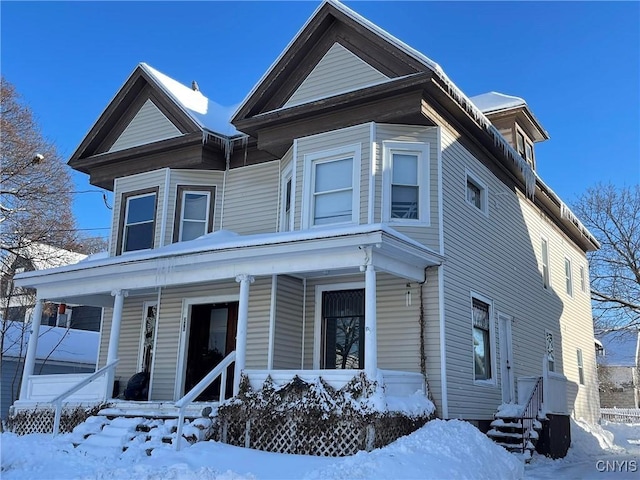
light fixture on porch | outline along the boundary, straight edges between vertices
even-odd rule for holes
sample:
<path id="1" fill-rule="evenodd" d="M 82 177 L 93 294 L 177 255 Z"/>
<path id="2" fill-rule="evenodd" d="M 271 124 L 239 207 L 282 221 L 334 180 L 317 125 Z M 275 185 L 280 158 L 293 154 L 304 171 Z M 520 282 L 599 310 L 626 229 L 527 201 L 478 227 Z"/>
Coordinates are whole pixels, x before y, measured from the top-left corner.
<path id="1" fill-rule="evenodd" d="M 406 284 L 407 290 L 405 294 L 405 303 L 406 307 L 408 307 L 412 305 L 412 298 L 411 289 L 410 291 L 411 284 L 409 283 Z"/>

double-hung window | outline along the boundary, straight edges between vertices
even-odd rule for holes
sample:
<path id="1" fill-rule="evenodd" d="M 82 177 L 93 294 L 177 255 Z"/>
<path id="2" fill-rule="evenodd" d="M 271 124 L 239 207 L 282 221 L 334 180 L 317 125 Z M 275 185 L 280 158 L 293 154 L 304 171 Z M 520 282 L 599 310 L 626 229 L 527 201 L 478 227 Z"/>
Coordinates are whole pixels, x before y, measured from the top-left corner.
<path id="1" fill-rule="evenodd" d="M 579 383 L 580 385 L 584 385 L 584 371 L 583 358 L 582 351 L 581 349 L 577 349 L 577 365 L 578 369 Z"/>
<path id="2" fill-rule="evenodd" d="M 477 298 L 472 298 L 473 351 L 474 357 L 474 380 L 492 380 L 492 375 L 491 314 L 491 307 L 489 303 L 484 302 Z"/>
<path id="3" fill-rule="evenodd" d="M 291 231 L 292 229 L 293 192 L 293 181 L 292 168 L 288 168 L 282 176 L 281 185 L 282 192 L 281 195 L 281 212 L 280 231 Z"/>
<path id="4" fill-rule="evenodd" d="M 429 221 L 428 189 L 429 181 L 429 145 L 425 143 L 384 142 L 383 165 L 384 191 L 383 195 L 384 209 L 384 220 L 393 222 L 412 221 L 419 221 L 425 223 Z"/>
<path id="5" fill-rule="evenodd" d="M 549 257 L 549 253 L 548 242 L 546 238 L 541 238 L 541 250 L 542 270 L 543 288 L 548 289 L 550 285 L 550 280 Z"/>
<path id="6" fill-rule="evenodd" d="M 566 288 L 566 292 L 569 296 L 573 296 L 573 291 L 572 270 L 571 260 L 565 257 L 565 272 Z"/>
<path id="7" fill-rule="evenodd" d="M 305 227 L 345 223 L 358 223 L 359 212 L 360 152 L 360 145 L 355 145 L 350 147 L 342 148 L 305 156 L 305 166 L 306 170 L 305 179 L 307 187 L 308 199 L 303 212 Z"/>
<path id="8" fill-rule="evenodd" d="M 488 188 L 486 184 L 480 180 L 478 176 L 473 173 L 468 169 L 466 172 L 466 200 L 469 205 L 471 205 L 486 215 L 488 215 Z"/>
<path id="9" fill-rule="evenodd" d="M 157 196 L 157 188 L 152 190 L 128 193 L 123 195 L 121 211 L 122 226 L 119 232 L 119 252 L 127 252 L 154 248 L 155 220 Z"/>
<path id="10" fill-rule="evenodd" d="M 212 231 L 213 223 L 213 206 L 215 194 L 215 187 L 195 186 L 188 186 L 178 185 L 177 190 L 176 221 L 174 224 L 174 241 L 185 241 L 192 240 Z"/>

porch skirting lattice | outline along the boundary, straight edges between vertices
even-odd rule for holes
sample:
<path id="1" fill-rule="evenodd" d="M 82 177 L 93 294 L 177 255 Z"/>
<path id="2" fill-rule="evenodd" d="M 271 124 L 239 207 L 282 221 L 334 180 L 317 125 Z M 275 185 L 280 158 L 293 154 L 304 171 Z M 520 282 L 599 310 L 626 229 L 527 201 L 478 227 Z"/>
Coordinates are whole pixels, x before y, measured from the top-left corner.
<path id="1" fill-rule="evenodd" d="M 7 421 L 7 427 L 9 431 L 18 435 L 24 435 L 34 433 L 52 433 L 54 424 L 55 410 L 49 407 L 37 406 L 31 409 L 18 409 L 11 407 Z M 89 417 L 95 415 L 103 407 L 99 405 L 91 407 L 77 406 L 71 407 L 63 407 L 60 419 L 60 433 L 71 433 L 75 427 L 83 422 Z"/>
<path id="2" fill-rule="evenodd" d="M 398 412 L 380 412 L 367 407 L 368 401 L 377 388 L 374 382 L 369 382 L 364 378 L 358 378 L 340 390 L 334 390 L 320 380 L 316 383 L 307 383 L 295 377 L 289 384 L 275 388 L 269 378 L 261 390 L 253 391 L 247 382 L 243 382 L 240 395 L 218 409 L 219 441 L 232 445 L 278 453 L 301 454 L 324 456 L 341 456 L 352 455 L 361 450 L 369 451 L 384 446 L 424 425 L 431 418 L 427 416 L 410 417 Z"/>

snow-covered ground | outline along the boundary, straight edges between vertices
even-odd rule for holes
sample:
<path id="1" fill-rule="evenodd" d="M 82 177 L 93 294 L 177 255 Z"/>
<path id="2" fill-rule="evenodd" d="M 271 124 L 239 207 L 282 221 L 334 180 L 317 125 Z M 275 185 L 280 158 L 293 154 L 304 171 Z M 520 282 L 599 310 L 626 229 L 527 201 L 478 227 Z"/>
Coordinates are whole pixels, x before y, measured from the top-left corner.
<path id="1" fill-rule="evenodd" d="M 606 424 L 602 427 L 578 423 L 572 423 L 572 446 L 566 459 L 552 460 L 536 455 L 530 464 L 524 466 L 518 457 L 508 453 L 466 422 L 433 420 L 416 432 L 384 448 L 343 458 L 332 458 L 268 453 L 231 446 L 215 442 L 201 442 L 177 452 L 169 446 L 154 450 L 151 456 L 146 456 L 143 450 L 131 451 L 120 456 L 101 457 L 86 455 L 73 448 L 70 434 L 53 438 L 49 435 L 36 434 L 21 436 L 5 433 L 1 435 L 1 476 L 3 480 L 69 479 L 222 480 L 261 479 L 422 479 L 502 479 L 535 478 L 540 479 L 637 478 L 640 460 L 640 425 Z"/>

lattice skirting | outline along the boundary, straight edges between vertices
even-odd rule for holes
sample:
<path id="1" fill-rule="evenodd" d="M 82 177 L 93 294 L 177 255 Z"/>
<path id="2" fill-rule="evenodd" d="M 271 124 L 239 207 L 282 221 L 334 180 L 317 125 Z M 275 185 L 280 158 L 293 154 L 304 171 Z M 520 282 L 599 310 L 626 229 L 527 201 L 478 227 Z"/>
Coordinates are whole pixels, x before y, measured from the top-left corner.
<path id="1" fill-rule="evenodd" d="M 411 418 L 395 414 L 382 414 L 368 418 L 366 423 L 363 418 L 334 420 L 309 423 L 303 418 L 292 415 L 281 417 L 266 416 L 250 417 L 242 421 L 220 418 L 221 427 L 219 431 L 220 441 L 233 445 L 279 453 L 302 454 L 324 456 L 343 456 L 352 455 L 361 450 L 370 450 L 384 446 L 407 434 L 411 433 L 425 424 L 428 418 Z"/>
<path id="2" fill-rule="evenodd" d="M 38 407 L 31 409 L 23 409 L 10 411 L 7 421 L 8 430 L 18 435 L 22 435 L 34 433 L 52 433 L 53 429 L 55 410 L 49 407 Z M 91 407 L 90 408 L 78 406 L 73 408 L 63 408 L 60 420 L 60 433 L 69 433 L 78 425 L 83 422 L 90 416 L 94 415 L 100 410 L 101 406 Z"/>

